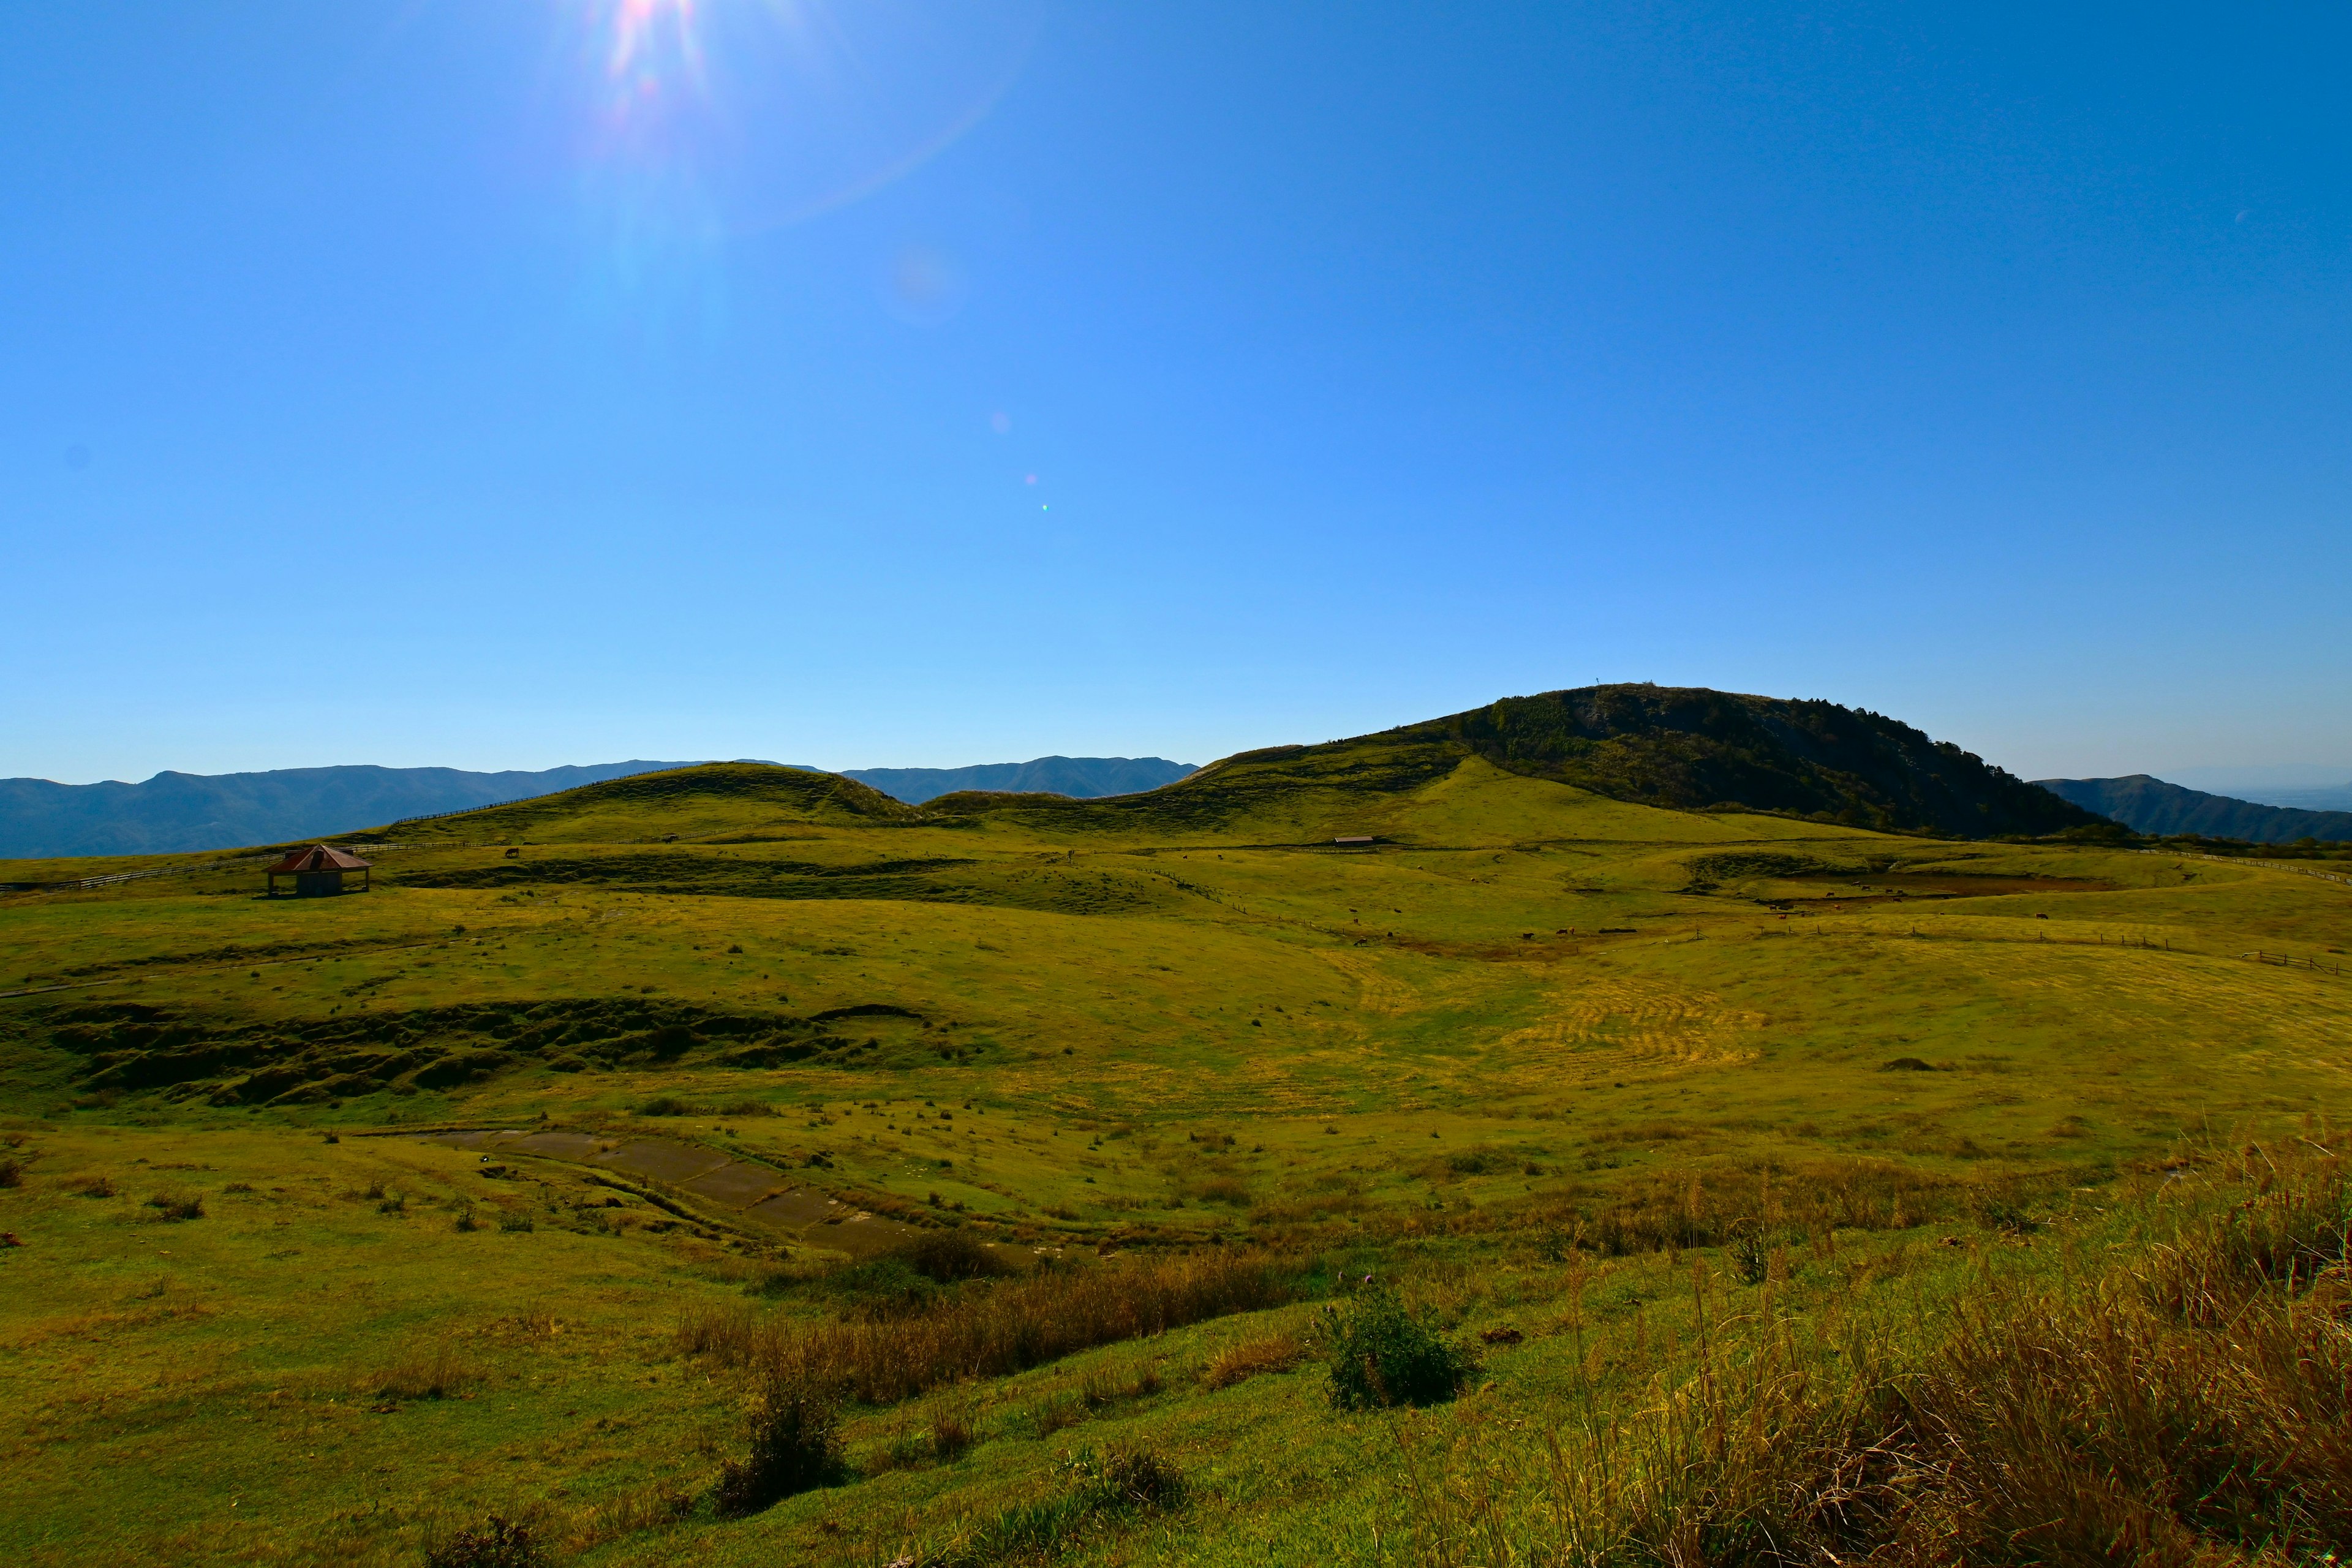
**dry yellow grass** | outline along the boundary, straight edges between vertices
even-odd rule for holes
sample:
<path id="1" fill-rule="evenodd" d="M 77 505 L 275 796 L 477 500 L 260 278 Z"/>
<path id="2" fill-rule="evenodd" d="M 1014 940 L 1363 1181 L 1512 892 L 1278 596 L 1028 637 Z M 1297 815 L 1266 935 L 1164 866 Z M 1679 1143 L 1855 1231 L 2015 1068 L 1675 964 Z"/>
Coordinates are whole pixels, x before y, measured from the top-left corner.
<path id="1" fill-rule="evenodd" d="M 797 1325 L 738 1308 L 692 1312 L 679 1325 L 680 1349 L 732 1365 L 789 1366 L 797 1377 L 874 1405 L 892 1404 L 962 1379 L 1002 1377 L 1081 1351 L 1215 1318 L 1275 1306 L 1291 1299 L 1293 1288 L 1277 1260 L 1258 1252 L 1218 1252 L 1051 1271 L 966 1294 L 928 1312 L 878 1321 Z"/>
<path id="2" fill-rule="evenodd" d="M 1200 1378 L 1204 1385 L 1216 1390 L 1229 1387 L 1257 1375 L 1285 1372 L 1297 1366 L 1305 1359 L 1305 1349 L 1293 1335 L 1283 1333 L 1248 1340 L 1222 1349 L 1204 1367 Z"/>

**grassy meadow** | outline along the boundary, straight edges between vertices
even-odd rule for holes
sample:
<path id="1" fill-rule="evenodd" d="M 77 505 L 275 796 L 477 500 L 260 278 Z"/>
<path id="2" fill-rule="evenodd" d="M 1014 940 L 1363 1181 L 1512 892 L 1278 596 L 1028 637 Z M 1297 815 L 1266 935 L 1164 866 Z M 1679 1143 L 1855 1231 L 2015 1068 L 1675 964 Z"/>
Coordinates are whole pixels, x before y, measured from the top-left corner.
<path id="1" fill-rule="evenodd" d="M 2305 1439 L 2345 1415 L 2331 1367 L 2346 1213 L 2334 1126 L 2352 1118 L 2352 889 L 2280 869 L 2082 843 L 1939 841 L 1779 816 L 1660 810 L 1373 739 L 1346 750 L 1235 759 L 1169 790 L 1112 802 L 951 795 L 917 811 L 836 777 L 715 764 L 354 837 L 376 879 L 365 897 L 263 900 L 259 862 L 220 856 L 0 864 L 0 884 L 174 869 L 97 889 L 0 893 L 0 1336 L 10 1408 L 0 1527 L 12 1562 L 484 1563 L 483 1521 L 520 1521 L 541 1561 L 591 1563 L 1458 1563 L 1828 1561 L 2312 1561 L 2352 1516 L 2345 1465 Z M 1338 1409 L 1328 1370 L 1388 1304 L 1459 1353 L 1454 1398 Z M 806 1395 L 838 1412 L 823 1484 L 748 1509 L 720 1506 L 759 1413 Z M 2101 1371 L 2122 1393 L 2024 1433 Z M 2045 1471 L 2086 1535 L 2032 1523 Z M 2210 1448 L 2231 1482 L 2166 1469 Z"/>

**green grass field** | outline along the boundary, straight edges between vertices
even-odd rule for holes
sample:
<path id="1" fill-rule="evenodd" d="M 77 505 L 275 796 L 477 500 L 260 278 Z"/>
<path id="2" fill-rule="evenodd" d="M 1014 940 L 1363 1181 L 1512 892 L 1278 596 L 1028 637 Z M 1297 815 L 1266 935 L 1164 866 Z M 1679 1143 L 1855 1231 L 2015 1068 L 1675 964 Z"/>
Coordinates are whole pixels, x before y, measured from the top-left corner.
<path id="1" fill-rule="evenodd" d="M 1594 1410 L 1647 1410 L 1737 1321 L 1904 1346 L 1933 1339 L 1946 1305 L 1993 1277 L 2053 1278 L 2085 1249 L 2140 1244 L 2168 1173 L 2249 1142 L 2316 1143 L 2352 1110 L 2352 889 L 2282 870 L 2085 846 L 1914 839 L 1778 816 L 1654 810 L 1496 768 L 1363 743 L 1339 762 L 1236 761 L 1171 790 L 1111 803 L 954 796 L 918 812 L 834 777 L 715 765 L 359 837 L 377 870 L 365 897 L 265 900 L 257 863 L 0 864 L 0 882 L 187 866 L 104 889 L 0 894 L 0 1103 L 16 1184 L 0 1189 L 9 1489 L 0 1514 L 10 1562 L 416 1563 L 452 1530 L 493 1513 L 526 1518 L 557 1559 L 601 1564 L 936 1562 L 1071 1492 L 1070 1455 L 1144 1445 L 1183 1473 L 1183 1503 L 1034 1531 L 1004 1552 L 1078 1563 L 1400 1563 L 1555 1560 L 1445 1545 L 1462 1477 Z M 850 1479 L 726 1521 L 709 1509 L 713 1478 L 743 1440 L 741 1372 L 679 1329 L 912 1320 L 1009 1286 L 928 1281 L 893 1260 L 907 1239 L 950 1231 L 985 1243 L 1014 1279 L 1223 1250 L 1269 1258 L 1289 1299 L 845 1411 Z M 1465 1341 L 1507 1328 L 1458 1401 L 1429 1411 L 1334 1413 L 1308 1323 L 1369 1272 Z"/>

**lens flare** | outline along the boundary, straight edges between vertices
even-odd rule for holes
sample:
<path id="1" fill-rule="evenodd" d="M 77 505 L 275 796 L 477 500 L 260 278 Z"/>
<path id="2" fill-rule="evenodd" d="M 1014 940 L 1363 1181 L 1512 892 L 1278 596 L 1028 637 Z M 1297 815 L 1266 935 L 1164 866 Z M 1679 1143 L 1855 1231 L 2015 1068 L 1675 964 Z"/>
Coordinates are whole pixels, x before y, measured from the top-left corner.
<path id="1" fill-rule="evenodd" d="M 982 121 L 1022 71 L 1042 20 L 1043 0 L 967 0 L 953 5 L 912 0 L 583 0 L 576 85 L 585 181 L 603 201 L 707 232 L 740 233 L 790 223 L 858 199 L 919 167 Z"/>
<path id="2" fill-rule="evenodd" d="M 609 76 L 617 81 L 627 78 L 656 46 L 666 46 L 668 52 L 684 60 L 690 68 L 698 66 L 699 53 L 696 37 L 696 0 L 620 0 L 611 20 L 611 47 L 606 68 Z"/>

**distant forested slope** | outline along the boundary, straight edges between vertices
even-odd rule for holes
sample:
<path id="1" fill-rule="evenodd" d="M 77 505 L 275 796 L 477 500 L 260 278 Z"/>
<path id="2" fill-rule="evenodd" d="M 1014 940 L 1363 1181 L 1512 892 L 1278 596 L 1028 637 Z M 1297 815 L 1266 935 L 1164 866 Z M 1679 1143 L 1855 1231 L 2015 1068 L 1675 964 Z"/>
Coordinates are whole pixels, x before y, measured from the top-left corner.
<path id="1" fill-rule="evenodd" d="M 1888 830 L 1923 829 L 1956 836 L 2037 835 L 2100 825 L 2100 816 L 1897 720 L 1822 700 L 1785 700 L 1706 689 L 1626 683 L 1518 697 L 1391 732 L 1392 738 L 1452 742 L 1514 772 L 1559 780 L 1616 798 L 1685 810 L 1734 805 Z"/>
<path id="2" fill-rule="evenodd" d="M 2352 840 L 2352 812 L 2304 810 L 2267 805 L 2189 789 L 2142 773 L 2116 778 L 2039 780 L 2041 787 L 2147 834 L 2189 834 L 2261 843 L 2289 843 L 2306 837 L 2326 840 Z"/>

